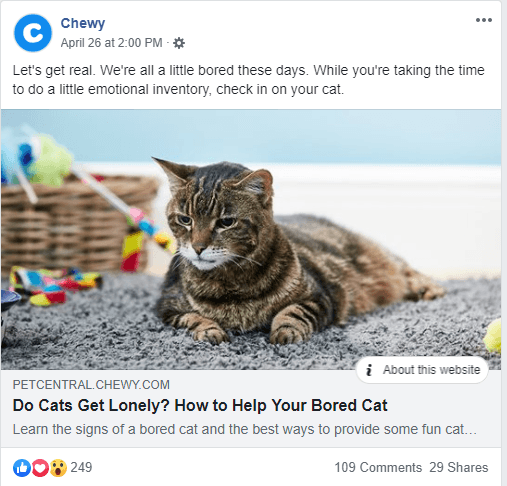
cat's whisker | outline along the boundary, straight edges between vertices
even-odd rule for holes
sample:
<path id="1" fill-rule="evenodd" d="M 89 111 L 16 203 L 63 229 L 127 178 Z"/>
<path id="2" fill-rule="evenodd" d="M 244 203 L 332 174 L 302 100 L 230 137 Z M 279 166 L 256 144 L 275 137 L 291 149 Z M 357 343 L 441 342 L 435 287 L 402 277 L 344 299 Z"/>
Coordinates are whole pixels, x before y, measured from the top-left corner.
<path id="1" fill-rule="evenodd" d="M 229 251 L 229 255 L 233 257 L 234 258 L 241 258 L 253 263 L 257 264 L 258 266 L 262 266 L 262 264 L 250 258 L 246 257 L 230 252 Z"/>
<path id="2" fill-rule="evenodd" d="M 244 272 L 245 272 L 245 269 L 237 262 L 233 259 L 231 260 L 229 260 L 233 263 Z"/>
<path id="3" fill-rule="evenodd" d="M 173 268 L 173 270 L 175 270 L 182 265 L 183 261 L 184 261 L 184 257 L 182 257 L 182 259 L 181 257 L 179 261 Z"/>

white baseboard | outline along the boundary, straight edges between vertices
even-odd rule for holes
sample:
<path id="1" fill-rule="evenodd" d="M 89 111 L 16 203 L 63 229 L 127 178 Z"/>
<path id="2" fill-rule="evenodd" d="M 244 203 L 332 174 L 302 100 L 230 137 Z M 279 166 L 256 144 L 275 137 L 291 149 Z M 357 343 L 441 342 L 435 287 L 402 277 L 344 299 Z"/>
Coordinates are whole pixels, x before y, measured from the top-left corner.
<path id="1" fill-rule="evenodd" d="M 275 200 L 275 214 L 309 213 L 325 217 L 376 240 L 405 259 L 416 268 L 441 278 L 501 274 L 501 167 L 463 166 L 379 166 L 364 165 L 262 164 L 263 168 L 270 170 L 274 178 Z M 162 184 L 155 205 L 154 217 L 159 224 L 164 224 L 164 210 L 169 194 L 165 176 L 155 163 L 87 163 L 85 168 L 91 172 L 109 174 L 150 175 L 160 177 Z M 165 271 L 167 262 L 158 260 L 164 256 L 154 255 L 153 267 L 155 271 L 160 267 Z M 260 164 L 249 164 L 250 169 L 262 168 Z"/>

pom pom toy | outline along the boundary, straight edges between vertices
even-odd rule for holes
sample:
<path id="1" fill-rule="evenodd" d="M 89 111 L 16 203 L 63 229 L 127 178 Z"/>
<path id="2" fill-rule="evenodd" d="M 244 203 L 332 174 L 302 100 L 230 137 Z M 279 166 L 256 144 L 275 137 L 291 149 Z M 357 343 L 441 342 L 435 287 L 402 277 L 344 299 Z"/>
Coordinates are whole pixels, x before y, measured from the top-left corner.
<path id="1" fill-rule="evenodd" d="M 32 173 L 31 182 L 43 184 L 47 186 L 60 187 L 63 183 L 63 179 L 70 173 L 73 157 L 71 153 L 61 145 L 57 144 L 55 140 L 48 135 L 36 134 L 32 139 L 32 153 L 34 160 L 30 167 Z"/>
<path id="2" fill-rule="evenodd" d="M 32 159 L 30 146 L 26 142 L 28 136 L 26 127 L 15 131 L 9 128 L 2 129 L 1 158 L 1 180 L 2 184 L 20 184 L 26 193 L 31 203 L 36 204 L 38 199 L 27 178 L 31 176 L 30 166 Z"/>
<path id="3" fill-rule="evenodd" d="M 501 319 L 497 319 L 491 323 L 488 327 L 486 335 L 483 340 L 488 351 L 501 353 Z"/>
<path id="4" fill-rule="evenodd" d="M 48 186 L 59 187 L 63 184 L 63 178 L 69 174 L 73 158 L 72 154 L 59 144 L 50 136 L 37 133 L 26 125 L 16 129 L 6 127 L 2 131 L 1 158 L 1 184 L 21 184 L 32 204 L 36 204 L 38 199 L 29 182 L 43 184 Z"/>

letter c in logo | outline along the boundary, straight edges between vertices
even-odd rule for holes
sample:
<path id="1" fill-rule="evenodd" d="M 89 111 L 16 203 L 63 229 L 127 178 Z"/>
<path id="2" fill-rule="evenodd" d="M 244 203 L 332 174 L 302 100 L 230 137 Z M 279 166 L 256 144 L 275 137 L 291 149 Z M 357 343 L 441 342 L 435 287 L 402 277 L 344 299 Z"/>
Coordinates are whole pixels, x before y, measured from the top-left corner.
<path id="1" fill-rule="evenodd" d="M 32 34 L 32 30 L 40 31 L 42 27 L 38 24 L 32 23 L 26 26 L 23 30 L 23 36 L 26 41 L 32 43 L 40 42 L 42 40 L 43 36 L 43 35 L 39 33 L 39 34 L 34 37 Z"/>
<path id="2" fill-rule="evenodd" d="M 23 17 L 17 22 L 14 33 L 15 39 L 19 46 L 25 50 L 31 52 L 36 52 L 45 48 L 50 42 L 52 35 L 52 30 L 48 21 L 42 16 L 34 14 L 30 14 Z"/>

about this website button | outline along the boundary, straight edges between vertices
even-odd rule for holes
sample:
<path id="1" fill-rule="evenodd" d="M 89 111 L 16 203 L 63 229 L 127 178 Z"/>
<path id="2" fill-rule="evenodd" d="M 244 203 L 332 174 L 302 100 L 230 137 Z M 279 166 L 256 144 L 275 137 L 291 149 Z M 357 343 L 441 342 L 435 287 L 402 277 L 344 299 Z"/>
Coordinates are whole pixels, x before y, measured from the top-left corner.
<path id="1" fill-rule="evenodd" d="M 485 379 L 489 370 L 487 362 L 482 357 L 364 357 L 356 365 L 356 371 L 359 379 L 367 383 L 384 384 L 409 383 L 425 383 L 432 384 L 441 383 L 468 384 L 479 383 Z"/>

